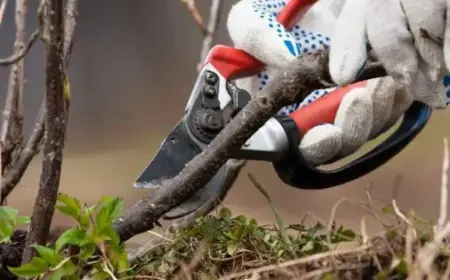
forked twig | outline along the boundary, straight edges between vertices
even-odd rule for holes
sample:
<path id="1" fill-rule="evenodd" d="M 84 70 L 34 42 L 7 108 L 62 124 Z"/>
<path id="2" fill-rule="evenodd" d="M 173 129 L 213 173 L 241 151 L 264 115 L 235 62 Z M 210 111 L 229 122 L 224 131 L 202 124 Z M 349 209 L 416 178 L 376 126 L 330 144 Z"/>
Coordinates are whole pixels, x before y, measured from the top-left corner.
<path id="1" fill-rule="evenodd" d="M 35 155 L 39 152 L 42 142 L 44 136 L 46 112 L 45 107 L 45 101 L 43 101 L 40 109 L 36 118 L 34 126 L 26 144 L 17 155 L 10 169 L 5 173 L 1 185 L 0 200 L 0 204 L 3 203 L 6 198 L 13 190 L 17 185 L 23 176 L 31 161 Z M 66 5 L 64 24 L 65 31 L 64 36 L 64 69 L 67 69 L 71 56 L 75 30 L 78 14 L 78 0 L 67 0 Z M 40 31 L 46 29 L 43 27 L 44 21 L 43 14 L 45 10 L 45 2 L 44 0 L 40 2 L 38 10 L 39 26 L 33 34 L 32 38 L 38 38 Z M 31 49 L 31 44 L 26 46 Z"/>
<path id="2" fill-rule="evenodd" d="M 2 168 L 1 173 L 4 174 L 4 172 L 10 165 L 12 161 L 13 152 L 17 151 L 21 146 L 23 139 L 23 102 L 24 80 L 24 64 L 23 60 L 19 59 L 11 66 L 7 90 L 4 110 L 3 111 L 0 139 L 2 144 Z M 16 32 L 14 44 L 14 53 L 17 54 L 22 52 L 26 47 L 24 42 L 25 40 L 25 34 L 26 18 L 28 7 L 28 0 L 17 0 L 15 3 L 15 18 Z"/>
<path id="3" fill-rule="evenodd" d="M 0 66 L 9 66 L 17 62 L 23 58 L 25 57 L 25 56 L 39 37 L 40 33 L 40 30 L 36 29 L 32 34 L 29 39 L 25 47 L 16 53 L 14 53 L 8 57 L 0 59 Z"/>

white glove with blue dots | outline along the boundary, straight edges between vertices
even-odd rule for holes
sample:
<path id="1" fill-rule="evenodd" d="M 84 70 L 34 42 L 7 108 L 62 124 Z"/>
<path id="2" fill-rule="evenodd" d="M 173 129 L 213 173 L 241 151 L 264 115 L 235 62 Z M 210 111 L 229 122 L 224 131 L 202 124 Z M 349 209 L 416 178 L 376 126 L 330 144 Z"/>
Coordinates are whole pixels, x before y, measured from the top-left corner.
<path id="1" fill-rule="evenodd" d="M 363 22 L 359 28 L 354 27 L 365 20 L 365 3 L 372 1 L 379 2 L 388 0 L 319 0 L 300 20 L 291 30 L 286 30 L 275 19 L 289 0 L 242 0 L 233 6 L 229 14 L 227 25 L 230 36 L 236 48 L 242 49 L 267 65 L 264 71 L 253 77 L 238 80 L 237 85 L 254 94 L 263 88 L 278 71 L 284 67 L 298 55 L 330 47 L 330 73 L 334 81 L 340 86 L 351 82 L 367 58 L 366 42 L 360 38 L 368 38 L 364 28 L 367 24 Z M 352 89 L 343 99 L 333 123 L 316 126 L 306 133 L 300 144 L 300 149 L 306 160 L 315 165 L 323 164 L 336 156 L 344 157 L 356 151 L 368 141 L 391 127 L 401 116 L 414 100 L 420 100 L 436 108 L 445 108 L 447 99 L 442 84 L 431 82 L 424 71 L 417 71 L 417 75 L 406 87 L 390 77 L 369 80 L 366 87 Z M 314 90 L 301 104 L 293 104 L 282 109 L 278 114 L 288 114 L 301 107 L 306 106 L 335 88 Z M 346 44 L 345 41 L 352 41 L 353 37 L 358 41 L 353 44 Z M 381 43 L 377 41 L 374 47 L 376 51 Z M 334 47 L 334 40 L 339 34 L 339 40 Z M 414 92 L 408 89 L 415 88 Z"/>

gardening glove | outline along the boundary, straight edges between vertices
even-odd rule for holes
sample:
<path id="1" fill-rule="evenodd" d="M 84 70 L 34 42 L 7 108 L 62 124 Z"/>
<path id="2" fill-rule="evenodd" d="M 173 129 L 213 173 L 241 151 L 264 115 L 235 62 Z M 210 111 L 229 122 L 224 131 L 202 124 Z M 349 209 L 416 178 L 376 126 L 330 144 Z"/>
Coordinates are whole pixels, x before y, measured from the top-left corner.
<path id="1" fill-rule="evenodd" d="M 229 14 L 227 26 L 230 36 L 236 47 L 244 50 L 266 64 L 266 69 L 256 76 L 238 80 L 237 85 L 253 94 L 262 89 L 271 79 L 275 75 L 297 56 L 322 49 L 329 45 L 337 22 L 345 3 L 345 0 L 321 0 L 314 5 L 291 30 L 286 30 L 277 22 L 276 17 L 287 1 L 277 0 L 268 1 L 248 0 L 242 0 L 233 6 Z M 404 112 L 413 101 L 405 89 L 398 86 L 391 77 L 378 79 L 370 80 L 362 84 L 352 85 L 347 88 L 349 92 L 343 99 L 333 123 L 325 124 L 313 128 L 304 135 L 299 147 L 304 159 L 315 165 L 319 165 L 327 162 L 336 156 L 343 157 L 356 151 L 365 143 L 388 129 Z M 279 114 L 288 114 L 313 102 L 333 90 L 334 88 L 314 90 L 301 104 L 293 104 L 282 109 Z"/>
<path id="2" fill-rule="evenodd" d="M 389 75 L 406 87 L 414 100 L 421 101 L 436 109 L 442 109 L 448 105 L 450 93 L 449 89 L 450 81 L 450 76 L 447 76 L 450 64 L 450 23 L 446 20 L 450 15 L 449 7 L 450 1 L 442 0 L 347 0 L 336 23 L 335 32 L 330 49 L 330 57 L 329 68 L 332 79 L 339 85 L 344 85 L 352 82 L 370 55 L 381 62 Z"/>

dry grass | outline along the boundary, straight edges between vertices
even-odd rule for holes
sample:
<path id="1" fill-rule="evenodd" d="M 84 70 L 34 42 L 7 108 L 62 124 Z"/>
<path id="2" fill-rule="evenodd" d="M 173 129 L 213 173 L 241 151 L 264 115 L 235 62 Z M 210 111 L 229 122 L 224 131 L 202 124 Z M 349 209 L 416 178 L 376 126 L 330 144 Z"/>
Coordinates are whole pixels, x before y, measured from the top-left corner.
<path id="1" fill-rule="evenodd" d="M 233 217 L 228 208 L 222 208 L 216 214 L 199 219 L 197 223 L 185 229 L 171 232 L 159 243 L 148 248 L 134 259 L 135 268 L 139 279 L 260 279 L 448 279 L 450 274 L 449 248 L 446 241 L 450 233 L 450 224 L 447 220 L 448 182 L 449 157 L 446 138 L 445 143 L 442 176 L 440 214 L 436 223 L 424 221 L 413 213 L 404 213 L 398 206 L 395 199 L 387 206 L 382 209 L 375 209 L 369 190 L 366 202 L 354 202 L 344 197 L 333 206 L 328 224 L 307 225 L 302 223 L 295 225 L 285 225 L 272 202 L 260 184 L 251 176 L 252 181 L 268 200 L 276 217 L 277 226 L 259 226 L 256 220 L 241 216 Z M 340 204 L 345 201 L 357 203 L 379 222 L 384 231 L 377 236 L 367 236 L 364 217 L 361 221 L 361 228 L 359 234 L 335 224 L 335 214 Z"/>

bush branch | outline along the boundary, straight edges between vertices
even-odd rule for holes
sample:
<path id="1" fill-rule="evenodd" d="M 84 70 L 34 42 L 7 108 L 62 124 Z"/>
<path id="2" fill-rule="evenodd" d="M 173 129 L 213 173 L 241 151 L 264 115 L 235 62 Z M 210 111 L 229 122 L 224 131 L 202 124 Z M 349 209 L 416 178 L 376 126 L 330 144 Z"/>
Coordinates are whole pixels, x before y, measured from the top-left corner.
<path id="1" fill-rule="evenodd" d="M 0 205 L 1 203 L 2 205 L 4 201 L 17 185 L 23 176 L 30 163 L 33 158 L 39 151 L 40 144 L 44 134 L 45 126 L 45 104 L 43 103 L 40 108 L 35 123 L 34 127 L 28 140 L 25 146 L 21 151 L 17 159 L 13 164 L 12 168 L 8 170 L 4 176 L 1 185 Z"/>
<path id="2" fill-rule="evenodd" d="M 34 250 L 29 246 L 35 244 L 44 245 L 46 242 L 55 208 L 59 185 L 63 155 L 63 151 L 67 124 L 67 115 L 65 95 L 64 91 L 65 85 L 64 45 L 65 41 L 64 18 L 64 0 L 51 0 L 47 2 L 47 10 L 44 21 L 48 28 L 48 41 L 46 45 L 46 72 L 45 117 L 46 139 L 43 151 L 43 158 L 39 189 L 35 202 L 27 239 L 22 261 L 22 264 L 28 263 L 34 255 Z"/>
<path id="3" fill-rule="evenodd" d="M 36 29 L 32 34 L 29 39 L 25 47 L 16 53 L 14 53 L 8 57 L 0 59 L 0 66 L 9 66 L 17 62 L 23 58 L 24 58 L 35 42 L 39 37 L 40 33 L 40 29 Z"/>
<path id="4" fill-rule="evenodd" d="M 13 152 L 20 148 L 23 140 L 23 102 L 24 80 L 24 64 L 23 60 L 18 60 L 10 69 L 10 74 L 9 78 L 5 104 L 3 115 L 0 140 L 2 144 L 2 174 L 4 174 L 4 170 L 12 163 L 11 157 Z M 28 0 L 17 0 L 15 3 L 15 18 L 16 32 L 14 46 L 14 53 L 21 53 L 26 48 L 25 43 L 25 34 L 26 18 L 28 7 Z"/>
<path id="5" fill-rule="evenodd" d="M 329 80 L 328 67 L 328 51 L 306 55 L 296 58 L 286 69 L 282 71 L 261 91 L 244 108 L 223 130 L 209 145 L 204 151 L 189 162 L 186 166 L 177 176 L 164 182 L 150 197 L 142 199 L 134 205 L 120 218 L 115 221 L 114 226 L 117 232 L 123 241 L 127 240 L 135 235 L 151 229 L 161 216 L 206 185 L 225 162 L 232 157 L 232 151 L 239 149 L 264 123 L 278 112 L 283 106 L 302 100 L 314 89 L 323 87 L 322 80 Z M 372 71 L 376 78 L 386 74 L 383 68 L 378 67 L 378 71 Z"/>
<path id="6" fill-rule="evenodd" d="M 202 43 L 202 47 L 200 53 L 200 58 L 197 70 L 200 70 L 205 60 L 207 55 L 211 48 L 216 36 L 216 32 L 220 21 L 221 12 L 223 8 L 223 0 L 211 0 L 210 12 L 208 24 L 206 28 L 207 32 L 204 33 L 204 37 Z"/>
<path id="7" fill-rule="evenodd" d="M 13 190 L 17 185 L 21 179 L 34 156 L 39 152 L 44 134 L 46 113 L 45 108 L 45 102 L 43 102 L 37 116 L 34 127 L 24 148 L 20 152 L 13 164 L 11 169 L 5 173 L 1 184 L 0 203 L 1 205 L 6 198 Z M 64 28 L 65 29 L 64 36 L 64 68 L 67 69 L 70 61 L 75 30 L 78 14 L 78 0 L 68 0 L 66 4 L 66 10 Z M 38 13 L 41 14 L 42 10 Z"/>

